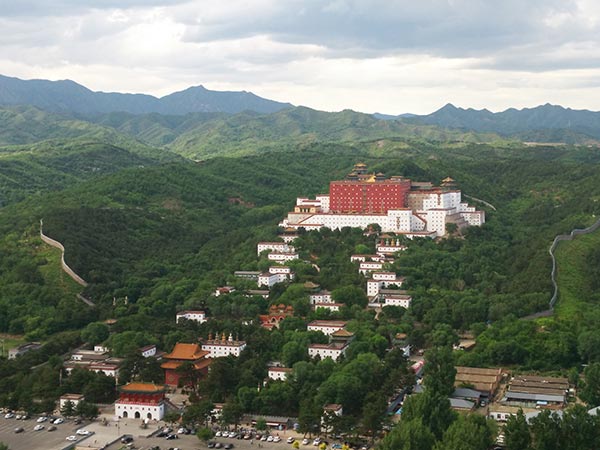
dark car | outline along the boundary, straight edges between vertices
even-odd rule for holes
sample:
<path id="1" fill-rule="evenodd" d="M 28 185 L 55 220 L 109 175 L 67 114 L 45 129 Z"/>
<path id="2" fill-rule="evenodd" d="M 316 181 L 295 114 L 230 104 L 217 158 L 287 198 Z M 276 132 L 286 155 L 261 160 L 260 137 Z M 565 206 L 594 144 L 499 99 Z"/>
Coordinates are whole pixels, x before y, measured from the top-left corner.
<path id="1" fill-rule="evenodd" d="M 52 432 L 50 431 L 54 431 L 58 428 L 57 427 L 53 425 L 49 427 L 48 427 L 47 431 Z"/>
<path id="2" fill-rule="evenodd" d="M 215 448 L 215 444 L 217 444 L 213 441 L 209 441 L 207 444 L 207 447 L 210 448 Z"/>
<path id="3" fill-rule="evenodd" d="M 24 428 L 20 427 L 18 427 L 14 429 L 15 434 L 16 433 L 20 433 L 24 432 Z"/>
<path id="4" fill-rule="evenodd" d="M 170 434 L 166 436 L 166 440 L 171 440 L 178 439 L 178 436 L 175 434 Z"/>
<path id="5" fill-rule="evenodd" d="M 132 435 L 124 435 L 121 439 L 121 443 L 125 443 L 124 444 L 132 442 L 134 439 Z"/>
<path id="6" fill-rule="evenodd" d="M 226 449 L 233 449 L 234 447 L 235 446 L 231 443 L 226 443 L 228 444 L 225 444 L 223 448 Z"/>

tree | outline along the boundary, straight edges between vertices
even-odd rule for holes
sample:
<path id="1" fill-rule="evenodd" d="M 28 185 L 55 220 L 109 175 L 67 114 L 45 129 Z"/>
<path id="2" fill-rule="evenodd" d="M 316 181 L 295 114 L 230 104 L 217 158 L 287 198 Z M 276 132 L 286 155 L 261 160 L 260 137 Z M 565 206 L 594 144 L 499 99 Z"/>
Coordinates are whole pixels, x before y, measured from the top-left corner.
<path id="1" fill-rule="evenodd" d="M 224 404 L 221 415 L 221 422 L 226 425 L 234 424 L 236 430 L 240 420 L 243 415 L 243 411 L 239 403 L 235 401 L 229 401 Z"/>
<path id="2" fill-rule="evenodd" d="M 376 391 L 368 394 L 365 398 L 362 411 L 362 427 L 364 433 L 371 436 L 371 442 L 373 442 L 377 433 L 382 428 L 385 412 L 386 414 L 387 405 L 384 394 Z"/>
<path id="3" fill-rule="evenodd" d="M 532 448 L 535 450 L 560 450 L 560 431 L 561 419 L 555 414 L 548 410 L 542 410 L 538 415 L 530 420 L 530 429 L 532 436 Z"/>
<path id="4" fill-rule="evenodd" d="M 183 417 L 184 423 L 189 424 L 202 423 L 206 426 L 208 426 L 208 421 L 214 408 L 214 404 L 209 400 L 203 400 L 198 403 L 194 403 L 188 406 L 185 410 Z"/>
<path id="5" fill-rule="evenodd" d="M 71 400 L 69 400 L 65 402 L 63 406 L 60 410 L 61 413 L 64 417 L 69 418 L 75 415 L 75 406 Z"/>
<path id="6" fill-rule="evenodd" d="M 82 330 L 81 334 L 81 338 L 85 341 L 92 345 L 96 345 L 101 343 L 108 339 L 109 335 L 109 329 L 107 325 L 101 322 L 93 322 L 88 325 Z"/>
<path id="7" fill-rule="evenodd" d="M 284 364 L 288 367 L 292 367 L 296 362 L 306 360 L 308 356 L 307 350 L 307 346 L 299 342 L 295 341 L 290 341 L 285 344 L 282 349 L 281 354 L 281 358 Z"/>
<path id="8" fill-rule="evenodd" d="M 263 418 L 259 418 L 256 422 L 256 430 L 260 431 L 264 431 L 267 430 L 267 424 L 265 419 Z"/>
<path id="9" fill-rule="evenodd" d="M 506 448 L 508 450 L 530 450 L 531 438 L 528 425 L 522 410 L 520 408 L 516 416 L 510 415 L 504 428 Z"/>
<path id="10" fill-rule="evenodd" d="M 587 366 L 584 371 L 584 378 L 583 385 L 580 389 L 580 398 L 584 401 L 591 407 L 600 406 L 600 363 L 594 363 Z"/>
<path id="11" fill-rule="evenodd" d="M 440 347 L 431 349 L 425 354 L 424 383 L 428 391 L 435 395 L 450 396 L 454 391 L 454 384 L 456 373 L 452 353 L 449 347 Z"/>
<path id="12" fill-rule="evenodd" d="M 478 450 L 490 448 L 494 442 L 494 430 L 490 422 L 480 415 L 471 414 L 467 416 L 458 416 L 457 420 L 453 422 L 444 434 L 442 440 L 436 443 L 435 450 Z"/>
<path id="13" fill-rule="evenodd" d="M 405 421 L 404 417 L 403 419 L 382 441 L 379 450 L 431 450 L 435 442 L 435 438 L 431 431 L 420 420 L 416 419 Z"/>
<path id="14" fill-rule="evenodd" d="M 80 401 L 77 405 L 75 409 L 76 414 L 81 417 L 91 420 L 96 419 L 99 415 L 99 408 L 95 404 L 84 401 Z"/>
<path id="15" fill-rule="evenodd" d="M 456 413 L 451 409 L 449 400 L 447 396 L 438 394 L 426 389 L 422 394 L 412 395 L 406 400 L 403 407 L 402 420 L 418 420 L 430 430 L 437 439 L 441 439 L 444 433 L 456 418 Z"/>
<path id="16" fill-rule="evenodd" d="M 200 440 L 206 443 L 209 440 L 213 437 L 213 433 L 211 429 L 207 427 L 202 427 L 197 430 L 196 435 Z"/>
<path id="17" fill-rule="evenodd" d="M 173 424 L 174 424 L 180 420 L 181 416 L 181 414 L 177 412 L 173 411 L 169 411 L 164 415 L 163 419 L 166 423 Z"/>

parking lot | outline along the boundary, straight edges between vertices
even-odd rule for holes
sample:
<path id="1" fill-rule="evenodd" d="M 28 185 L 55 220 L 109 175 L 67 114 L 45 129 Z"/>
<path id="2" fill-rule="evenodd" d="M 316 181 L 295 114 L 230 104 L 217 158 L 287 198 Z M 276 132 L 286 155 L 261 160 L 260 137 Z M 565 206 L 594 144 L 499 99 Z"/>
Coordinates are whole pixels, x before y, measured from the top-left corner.
<path id="1" fill-rule="evenodd" d="M 76 430 L 84 425 L 77 425 L 70 421 L 57 425 L 55 431 L 47 431 L 50 426 L 49 422 L 42 423 L 45 429 L 38 431 L 32 430 L 38 424 L 36 421 L 37 417 L 32 417 L 27 420 L 6 419 L 3 414 L 0 417 L 0 441 L 8 445 L 11 450 L 55 450 L 62 449 L 67 446 L 70 442 L 66 440 L 66 436 L 75 435 Z M 14 433 L 16 427 L 21 427 L 25 430 L 20 433 Z M 79 440 L 85 439 L 85 436 L 78 436 Z"/>
<path id="2" fill-rule="evenodd" d="M 188 450 L 207 449 L 206 444 L 198 439 L 195 435 L 178 435 L 178 439 L 170 440 L 163 438 L 154 437 L 146 438 L 135 438 L 133 443 L 135 448 L 139 450 L 148 450 L 156 446 L 160 447 L 161 450 L 167 450 L 171 448 L 177 448 L 183 450 Z M 242 440 L 234 438 L 227 438 L 217 437 L 210 440 L 224 444 L 228 443 L 233 444 L 233 448 L 239 450 L 254 450 L 261 448 L 268 450 L 292 450 L 292 446 L 285 441 L 289 435 L 281 434 L 282 441 L 278 443 L 268 442 L 260 442 L 260 448 L 257 440 Z M 107 450 L 118 450 L 123 446 L 119 442 L 107 447 Z M 312 439 L 309 444 L 299 448 L 312 449 L 318 448 L 312 445 Z"/>

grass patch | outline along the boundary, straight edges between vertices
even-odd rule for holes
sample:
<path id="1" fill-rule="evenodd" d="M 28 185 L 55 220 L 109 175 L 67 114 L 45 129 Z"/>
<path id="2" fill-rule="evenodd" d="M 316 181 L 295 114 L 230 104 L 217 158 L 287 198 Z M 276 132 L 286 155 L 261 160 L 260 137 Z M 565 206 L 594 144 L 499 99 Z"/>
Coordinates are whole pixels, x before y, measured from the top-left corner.
<path id="1" fill-rule="evenodd" d="M 23 335 L 13 335 L 4 333 L 0 333 L 0 354 L 3 356 L 7 356 L 9 350 L 18 346 L 26 342 Z"/>
<path id="2" fill-rule="evenodd" d="M 600 247 L 600 230 L 593 233 L 576 237 L 573 241 L 562 241 L 557 247 L 556 251 L 557 267 L 557 280 L 559 288 L 559 297 L 555 309 L 556 315 L 562 319 L 580 319 L 585 313 L 591 292 L 590 282 L 586 268 L 588 263 L 587 256 L 590 249 Z"/>
<path id="3" fill-rule="evenodd" d="M 75 296 L 82 291 L 82 287 L 78 284 L 62 270 L 61 261 L 61 250 L 46 244 L 38 238 L 34 242 L 36 245 L 35 252 L 39 259 L 45 263 L 39 267 L 40 272 L 44 278 L 46 284 L 57 286 L 66 293 L 64 294 Z"/>

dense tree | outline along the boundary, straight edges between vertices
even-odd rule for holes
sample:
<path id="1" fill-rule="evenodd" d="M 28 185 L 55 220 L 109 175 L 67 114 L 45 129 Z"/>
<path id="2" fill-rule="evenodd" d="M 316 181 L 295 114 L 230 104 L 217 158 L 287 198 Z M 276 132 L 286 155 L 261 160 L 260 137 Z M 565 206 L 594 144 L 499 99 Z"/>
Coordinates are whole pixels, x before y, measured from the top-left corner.
<path id="1" fill-rule="evenodd" d="M 580 398 L 584 401 L 591 407 L 600 406 L 600 362 L 599 362 L 588 365 L 584 370 L 584 380 L 580 389 L 579 394 Z"/>
<path id="2" fill-rule="evenodd" d="M 527 422 L 522 410 L 519 410 L 517 415 L 510 415 L 504 428 L 506 446 L 507 450 L 526 450 L 530 449 L 531 439 Z"/>
<path id="3" fill-rule="evenodd" d="M 94 322 L 86 326 L 82 331 L 81 335 L 82 339 L 92 345 L 100 344 L 106 340 L 109 336 L 109 329 L 107 325 L 103 323 L 99 322 Z"/>
<path id="4" fill-rule="evenodd" d="M 490 448 L 494 442 L 494 424 L 488 421 L 482 416 L 474 414 L 470 414 L 466 416 L 459 415 L 446 431 L 443 436 L 442 440 L 436 443 L 435 450 L 485 450 Z"/>
<path id="5" fill-rule="evenodd" d="M 429 428 L 417 419 L 407 420 L 403 419 L 401 423 L 392 430 L 382 441 L 378 450 L 432 450 L 435 441 L 435 438 Z"/>

